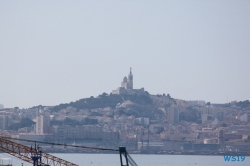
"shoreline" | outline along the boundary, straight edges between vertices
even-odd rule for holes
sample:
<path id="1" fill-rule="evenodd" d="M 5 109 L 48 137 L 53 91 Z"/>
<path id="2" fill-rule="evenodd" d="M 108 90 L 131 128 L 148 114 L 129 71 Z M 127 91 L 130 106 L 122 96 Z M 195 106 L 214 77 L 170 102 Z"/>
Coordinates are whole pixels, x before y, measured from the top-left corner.
<path id="1" fill-rule="evenodd" d="M 130 153 L 128 154 L 141 154 L 146 155 L 144 154 L 153 155 L 187 155 L 214 156 L 250 156 L 250 151 L 236 151 L 238 152 L 232 151 L 203 151 L 185 150 L 181 150 L 183 151 L 177 150 L 134 150 L 128 149 L 126 150 Z M 105 151 L 95 150 L 68 148 L 52 148 L 42 147 L 41 150 L 46 153 L 67 153 L 71 154 L 75 153 L 77 154 L 81 153 L 86 154 L 119 154 L 118 148 L 117 151 L 103 150 Z M 4 153 L 5 152 L 0 152 L 0 153 Z"/>

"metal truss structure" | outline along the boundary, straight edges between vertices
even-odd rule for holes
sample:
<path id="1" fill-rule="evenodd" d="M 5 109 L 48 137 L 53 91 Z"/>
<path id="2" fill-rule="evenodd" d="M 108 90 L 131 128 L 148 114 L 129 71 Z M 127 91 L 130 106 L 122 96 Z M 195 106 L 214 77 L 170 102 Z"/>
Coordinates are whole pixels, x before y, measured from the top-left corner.
<path id="1" fill-rule="evenodd" d="M 43 166 L 78 166 L 78 165 L 71 163 L 62 159 L 46 153 L 41 153 L 41 151 L 37 152 L 37 149 L 33 149 L 29 147 L 13 142 L 3 138 L 0 135 L 0 151 L 2 151 L 9 154 L 22 160 L 33 164 L 32 154 L 37 153 L 39 153 L 41 156 L 41 160 L 40 165 Z"/>

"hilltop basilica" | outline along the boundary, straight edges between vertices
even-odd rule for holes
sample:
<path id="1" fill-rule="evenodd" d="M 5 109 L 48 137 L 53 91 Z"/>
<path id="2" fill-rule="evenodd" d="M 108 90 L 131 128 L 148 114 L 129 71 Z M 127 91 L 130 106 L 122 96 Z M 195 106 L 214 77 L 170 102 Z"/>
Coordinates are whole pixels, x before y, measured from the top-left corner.
<path id="1" fill-rule="evenodd" d="M 127 78 L 126 75 L 123 79 L 123 81 L 121 83 L 121 87 L 119 87 L 115 90 L 112 91 L 112 94 L 119 94 L 117 95 L 124 94 L 131 94 L 131 95 L 133 94 L 142 95 L 146 94 L 144 90 L 144 88 L 138 89 L 133 89 L 133 77 L 132 70 L 130 67 L 130 73 L 129 73 Z"/>

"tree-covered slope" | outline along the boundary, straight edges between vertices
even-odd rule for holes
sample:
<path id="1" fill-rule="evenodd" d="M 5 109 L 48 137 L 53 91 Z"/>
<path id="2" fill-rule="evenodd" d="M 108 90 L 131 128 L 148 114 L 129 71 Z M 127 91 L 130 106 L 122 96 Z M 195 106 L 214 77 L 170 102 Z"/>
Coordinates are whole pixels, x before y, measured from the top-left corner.
<path id="1" fill-rule="evenodd" d="M 153 103 L 152 98 L 151 100 L 150 95 L 115 95 L 111 94 L 109 95 L 105 93 L 102 94 L 95 98 L 93 97 L 81 99 L 77 101 L 58 105 L 52 108 L 53 111 L 58 111 L 65 108 L 69 106 L 73 107 L 77 109 L 89 109 L 102 108 L 109 107 L 113 109 L 119 104 L 129 100 L 130 101 L 136 104 L 143 105 L 152 105 Z"/>

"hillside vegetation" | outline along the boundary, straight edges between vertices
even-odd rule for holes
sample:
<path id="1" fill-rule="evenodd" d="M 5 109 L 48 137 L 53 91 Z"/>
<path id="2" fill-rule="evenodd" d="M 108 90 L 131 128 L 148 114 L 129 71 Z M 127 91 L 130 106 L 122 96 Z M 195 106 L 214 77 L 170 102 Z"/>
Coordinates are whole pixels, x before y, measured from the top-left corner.
<path id="1" fill-rule="evenodd" d="M 109 107 L 114 110 L 114 114 L 122 115 L 123 114 L 128 116 L 143 117 L 148 117 L 152 119 L 158 119 L 164 116 L 164 112 L 158 107 L 171 106 L 171 105 L 172 100 L 166 100 L 162 101 L 161 102 L 162 98 L 168 99 L 170 97 L 166 96 L 154 96 L 154 97 L 148 94 L 144 95 L 116 95 L 103 93 L 103 94 L 95 98 L 93 97 L 81 99 L 77 101 L 58 105 L 52 108 L 52 112 L 53 111 L 57 112 L 68 107 L 72 107 L 78 110 L 85 109 L 97 109 Z M 92 115 L 96 114 L 98 114 L 93 112 Z"/>
<path id="2" fill-rule="evenodd" d="M 65 104 L 61 104 L 52 108 L 53 111 L 58 111 L 69 106 L 79 109 L 89 109 L 102 108 L 109 107 L 113 109 L 117 107 L 116 106 L 128 100 L 131 101 L 136 104 L 143 105 L 152 105 L 153 102 L 149 95 L 139 95 L 141 96 L 133 95 L 112 95 L 114 94 L 109 95 L 105 93 L 102 94 L 95 98 L 93 97 L 81 99 L 77 101 Z"/>

